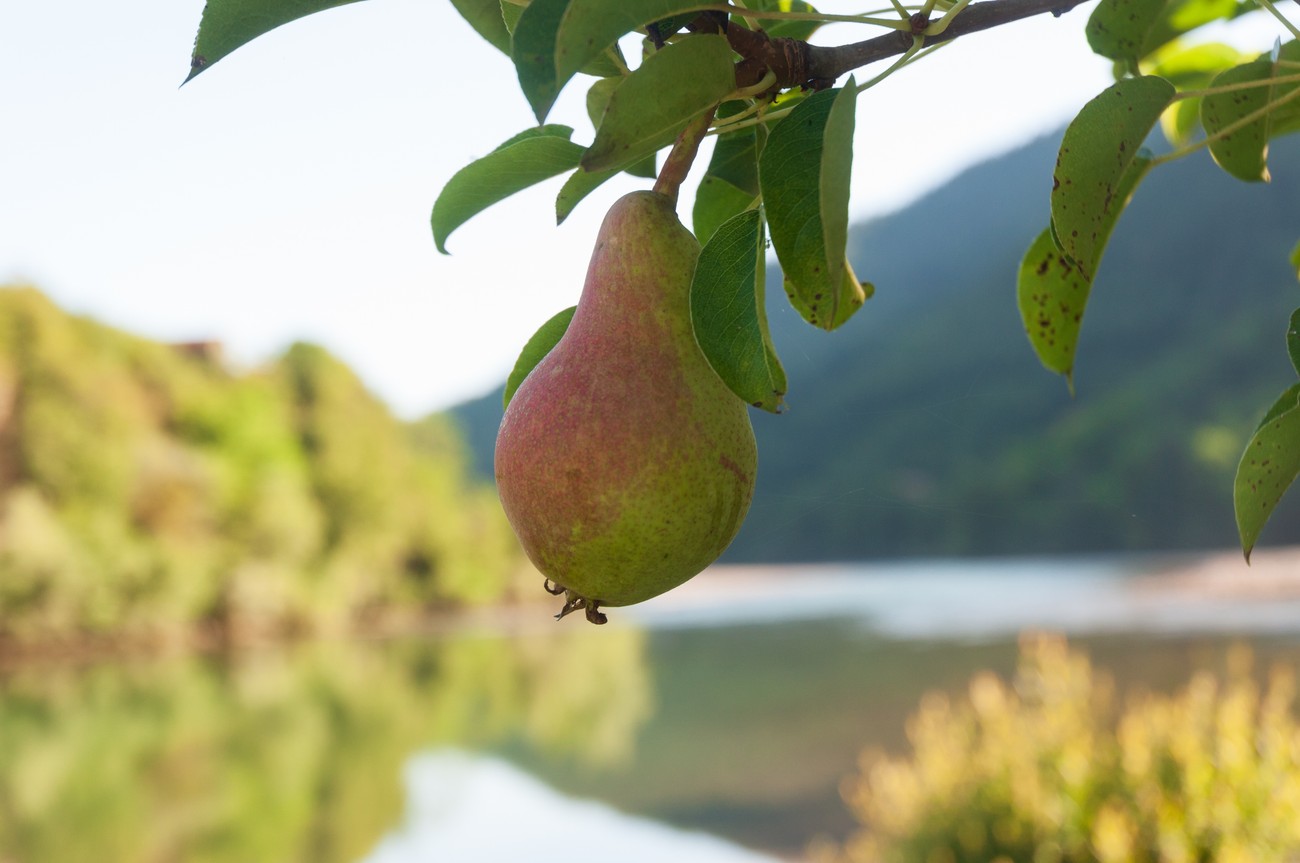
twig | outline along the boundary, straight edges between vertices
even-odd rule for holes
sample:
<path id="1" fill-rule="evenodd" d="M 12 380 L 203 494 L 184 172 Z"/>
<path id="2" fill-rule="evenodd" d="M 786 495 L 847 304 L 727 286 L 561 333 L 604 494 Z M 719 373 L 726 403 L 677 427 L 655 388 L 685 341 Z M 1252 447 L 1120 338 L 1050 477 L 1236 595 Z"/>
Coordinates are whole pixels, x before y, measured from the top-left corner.
<path id="1" fill-rule="evenodd" d="M 653 191 L 665 195 L 676 205 L 680 186 L 685 179 L 693 163 L 700 144 L 708 131 L 717 110 L 714 106 L 690 121 L 680 134 L 665 160 L 653 187 Z"/>

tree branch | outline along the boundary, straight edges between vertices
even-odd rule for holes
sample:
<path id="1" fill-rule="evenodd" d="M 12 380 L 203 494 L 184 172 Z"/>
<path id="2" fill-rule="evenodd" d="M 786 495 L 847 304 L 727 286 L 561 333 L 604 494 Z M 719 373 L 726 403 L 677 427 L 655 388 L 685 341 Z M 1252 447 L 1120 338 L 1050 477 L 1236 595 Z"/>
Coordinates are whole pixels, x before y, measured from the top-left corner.
<path id="1" fill-rule="evenodd" d="M 776 90 L 797 87 L 823 89 L 847 72 L 885 58 L 900 55 L 912 47 L 914 36 L 920 34 L 931 23 L 924 16 L 913 16 L 910 29 L 895 31 L 859 42 L 840 46 L 815 46 L 803 41 L 780 37 L 774 39 L 761 30 L 750 30 L 737 26 L 729 26 L 724 29 L 733 50 L 744 58 L 737 67 L 737 85 L 743 87 L 756 84 L 769 69 L 777 75 Z M 926 37 L 926 45 L 950 41 L 961 36 L 1049 12 L 1058 17 L 1083 2 L 1083 0 L 984 0 L 970 5 L 955 16 L 943 33 Z"/>

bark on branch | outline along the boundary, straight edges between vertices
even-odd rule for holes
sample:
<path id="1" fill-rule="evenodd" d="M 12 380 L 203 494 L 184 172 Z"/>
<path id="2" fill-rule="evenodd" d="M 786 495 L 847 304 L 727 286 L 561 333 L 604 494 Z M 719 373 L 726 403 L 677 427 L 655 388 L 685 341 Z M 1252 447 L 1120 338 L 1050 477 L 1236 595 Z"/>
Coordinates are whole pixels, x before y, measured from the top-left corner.
<path id="1" fill-rule="evenodd" d="M 780 37 L 772 38 L 760 30 L 750 30 L 740 27 L 724 27 L 733 50 L 744 58 L 737 68 L 737 83 L 739 87 L 753 86 L 769 69 L 777 75 L 776 89 L 799 87 L 819 89 L 829 86 L 843 74 L 882 59 L 902 54 L 913 46 L 914 35 L 923 31 L 930 21 L 914 15 L 911 29 L 894 31 L 863 41 L 840 46 L 815 46 L 803 41 Z M 1081 4 L 1085 0 L 986 0 L 971 4 L 958 14 L 941 34 L 925 37 L 925 45 L 938 44 L 972 33 L 1049 12 L 1057 17 Z"/>

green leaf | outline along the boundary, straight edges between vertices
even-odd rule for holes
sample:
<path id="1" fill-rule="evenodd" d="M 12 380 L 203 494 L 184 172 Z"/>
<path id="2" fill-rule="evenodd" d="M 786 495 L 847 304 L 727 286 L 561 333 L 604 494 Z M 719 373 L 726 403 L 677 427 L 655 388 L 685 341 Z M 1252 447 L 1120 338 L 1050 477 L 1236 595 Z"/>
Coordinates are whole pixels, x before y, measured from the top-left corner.
<path id="1" fill-rule="evenodd" d="M 1051 219 L 1057 241 L 1085 278 L 1092 280 L 1109 235 L 1150 162 L 1138 156 L 1141 145 L 1174 95 L 1174 88 L 1164 79 L 1152 76 L 1119 81 L 1088 102 L 1067 128 L 1058 154 L 1051 197 Z"/>
<path id="2" fill-rule="evenodd" d="M 1142 49 L 1148 34 L 1159 18 L 1166 4 L 1166 0 L 1101 0 L 1090 16 L 1085 29 L 1085 33 L 1090 46 L 1095 53 L 1108 58 L 1133 64 L 1143 55 Z"/>
<path id="3" fill-rule="evenodd" d="M 697 190 L 692 212 L 692 223 L 695 235 L 702 242 L 706 242 L 723 223 L 743 212 L 753 204 L 757 196 L 744 191 L 719 177 L 706 175 L 702 180 Z"/>
<path id="4" fill-rule="evenodd" d="M 758 159 L 760 126 L 753 126 L 719 135 L 705 175 L 723 180 L 754 197 L 760 193 L 758 170 Z M 738 103 L 730 102 L 719 111 L 719 117 L 724 118 L 739 110 L 733 107 L 729 111 L 726 106 L 734 106 Z"/>
<path id="5" fill-rule="evenodd" d="M 601 185 L 624 170 L 636 177 L 655 177 L 655 159 L 653 153 L 624 168 L 590 171 L 580 168 L 567 179 L 557 196 L 556 203 L 557 224 L 563 223 L 580 201 Z M 589 88 L 586 99 L 587 112 L 595 128 L 599 128 L 613 92 L 623 83 L 624 77 L 601 77 Z"/>
<path id="6" fill-rule="evenodd" d="M 544 126 L 528 130 L 510 139 L 491 153 L 463 168 L 452 177 L 440 193 L 433 207 L 431 222 L 437 248 L 446 255 L 445 242 L 450 233 L 470 218 L 495 203 L 523 189 L 576 167 L 584 150 L 581 146 L 570 141 L 571 129 L 563 126 Z"/>
<path id="7" fill-rule="evenodd" d="M 566 181 L 557 196 L 556 203 L 556 212 L 557 224 L 563 223 L 580 201 L 605 182 L 620 173 L 618 168 L 602 171 L 587 171 L 579 167 Z"/>
<path id="8" fill-rule="evenodd" d="M 623 81 L 623 75 L 615 77 L 602 77 L 597 80 L 588 91 L 586 99 L 587 112 L 594 128 L 599 129 L 611 95 Z M 654 178 L 657 174 L 655 159 L 652 154 L 623 169 L 631 175 L 646 178 Z"/>
<path id="9" fill-rule="evenodd" d="M 1293 98 L 1289 101 L 1278 104 L 1280 100 L 1293 96 L 1300 87 L 1300 83 L 1274 84 L 1270 89 L 1270 99 L 1277 106 L 1270 112 L 1269 137 L 1274 138 L 1300 130 L 1300 99 Z M 1292 40 L 1282 45 L 1278 53 L 1278 60 L 1294 64 L 1300 62 L 1300 40 Z M 1296 67 L 1284 68 L 1274 64 L 1274 76 L 1296 75 Z"/>
<path id="10" fill-rule="evenodd" d="M 1284 494 L 1300 472 L 1300 400 L 1300 383 L 1285 392 L 1268 412 L 1269 419 L 1260 426 L 1249 442 L 1239 464 L 1234 482 L 1234 508 L 1243 551 L 1247 561 L 1264 526 Z"/>
<path id="11" fill-rule="evenodd" d="M 1031 245 L 1020 266 L 1017 288 L 1017 301 L 1027 336 L 1041 363 L 1049 370 L 1066 376 L 1072 389 L 1072 375 L 1080 327 L 1092 283 L 1057 249 L 1049 230 L 1044 230 Z"/>
<path id="12" fill-rule="evenodd" d="M 539 123 L 543 122 L 563 85 L 571 75 L 562 80 L 557 78 L 555 66 L 555 42 L 558 29 L 571 0 L 532 0 L 520 16 L 513 31 L 511 54 L 522 91 L 533 110 Z"/>
<path id="13" fill-rule="evenodd" d="M 507 408 L 513 396 L 526 377 L 560 340 L 567 330 L 576 310 L 576 305 L 563 310 L 545 322 L 526 343 L 507 379 L 503 399 L 503 406 Z"/>
<path id="14" fill-rule="evenodd" d="M 518 21 L 512 54 L 522 90 L 540 123 L 545 118 L 564 84 L 625 34 L 680 13 L 707 6 L 707 2 L 675 0 L 533 0 Z"/>
<path id="15" fill-rule="evenodd" d="M 1022 261 L 1017 282 L 1017 299 L 1024 327 L 1037 356 L 1045 367 L 1066 377 L 1068 386 L 1073 394 L 1073 368 L 1082 319 L 1090 293 L 1092 278 L 1083 272 L 1076 261 L 1061 251 L 1061 243 L 1052 224 L 1034 241 Z M 1129 164 L 1116 188 L 1115 198 L 1121 202 L 1108 222 L 1103 224 L 1092 267 L 1094 275 L 1117 216 L 1152 163 L 1148 156 L 1140 155 Z"/>
<path id="16" fill-rule="evenodd" d="M 322 10 L 349 4 L 358 0 L 206 0 L 192 55 L 188 81 L 239 47 L 259 36 L 283 24 Z"/>
<path id="17" fill-rule="evenodd" d="M 690 293 L 692 320 L 697 341 L 713 368 L 732 391 L 748 404 L 779 414 L 787 387 L 786 376 L 770 339 L 765 308 L 765 248 L 761 214 L 755 209 L 741 213 L 723 224 L 703 247 L 695 270 Z"/>
<path id="18" fill-rule="evenodd" d="M 761 127 L 754 126 L 719 135 L 706 172 L 697 190 L 692 216 L 695 234 L 704 243 L 722 223 L 747 209 L 760 194 L 758 174 L 758 144 Z M 727 102 L 719 110 L 719 118 L 729 116 L 744 108 L 739 102 Z"/>
<path id="19" fill-rule="evenodd" d="M 494 152 L 502 150 L 509 146 L 524 140 L 537 137 L 556 137 L 570 140 L 574 130 L 569 126 L 558 124 L 547 124 L 539 126 L 530 127 L 518 133 L 494 148 Z"/>
<path id="20" fill-rule="evenodd" d="M 733 20 L 744 22 L 744 26 L 754 29 L 761 29 L 774 38 L 780 37 L 806 41 L 822 26 L 824 22 L 773 18 L 751 20 L 733 16 Z M 808 13 L 817 11 L 810 5 L 802 0 L 752 0 L 746 4 L 750 10 L 759 11 L 803 12 Z"/>
<path id="21" fill-rule="evenodd" d="M 1289 321 L 1287 333 L 1287 349 L 1293 367 L 1300 375 L 1300 308 L 1292 313 Z"/>
<path id="22" fill-rule="evenodd" d="M 1171 0 L 1165 4 L 1161 13 L 1148 31 L 1139 56 L 1144 57 L 1185 34 L 1212 22 L 1233 19 L 1242 13 L 1243 9 L 1254 4 L 1245 4 L 1235 0 Z"/>
<path id="23" fill-rule="evenodd" d="M 1162 48 L 1142 65 L 1148 73 L 1163 77 L 1181 91 L 1207 88 L 1216 74 L 1241 62 L 1242 56 L 1236 49 L 1223 43 L 1204 43 L 1187 47 L 1177 43 Z M 1169 142 L 1176 147 L 1189 144 L 1200 126 L 1200 97 L 1176 100 L 1162 113 L 1160 121 L 1162 131 Z"/>
<path id="24" fill-rule="evenodd" d="M 557 28 L 555 40 L 554 65 L 556 79 L 561 86 L 608 46 L 615 44 L 624 34 L 639 30 L 648 24 L 709 5 L 708 2 L 675 0 L 569 0 L 568 8 Z"/>
<path id="25" fill-rule="evenodd" d="M 856 93 L 852 77 L 844 88 L 823 90 L 800 102 L 770 133 L 760 158 L 759 175 L 772 241 L 787 282 L 787 296 L 809 323 L 830 330 L 847 320 L 865 298 L 855 278 L 846 278 L 845 252 L 847 239 L 848 206 Z"/>
<path id="26" fill-rule="evenodd" d="M 1191 143 L 1200 126 L 1200 107 L 1201 101 L 1199 97 L 1191 97 L 1173 103 L 1163 112 L 1160 119 L 1161 130 L 1170 144 L 1175 147 L 1180 147 Z"/>
<path id="27" fill-rule="evenodd" d="M 1224 43 L 1213 42 L 1187 46 L 1177 43 L 1164 47 L 1143 64 L 1143 68 L 1150 74 L 1165 78 L 1178 89 L 1198 89 L 1207 86 L 1215 75 L 1243 61 L 1242 54 L 1235 48 Z"/>
<path id="28" fill-rule="evenodd" d="M 1300 281 L 1300 241 L 1293 248 L 1290 254 L 1289 259 L 1292 268 L 1296 270 L 1297 278 Z"/>
<path id="29" fill-rule="evenodd" d="M 1206 95 L 1201 100 L 1201 122 L 1210 138 L 1209 148 L 1214 161 L 1229 174 L 1244 181 L 1268 181 L 1267 158 L 1270 118 L 1265 114 L 1225 135 L 1221 131 L 1244 119 L 1247 115 L 1267 107 L 1271 86 L 1258 86 L 1224 93 Z M 1211 88 L 1256 81 L 1265 81 L 1273 77 L 1273 65 L 1267 60 L 1257 60 L 1225 70 L 1213 79 Z"/>
<path id="30" fill-rule="evenodd" d="M 1088 41 L 1095 53 L 1120 62 L 1130 69 L 1135 69 L 1137 62 L 1183 34 L 1213 21 L 1234 17 L 1239 4 L 1236 0 L 1102 0 L 1091 14 L 1085 30 Z"/>
<path id="31" fill-rule="evenodd" d="M 499 0 L 501 15 L 508 31 L 512 36 L 526 7 L 513 4 L 507 0 Z"/>
<path id="32" fill-rule="evenodd" d="M 598 129 L 612 94 L 622 82 L 622 76 L 612 77 L 598 78 L 589 88 L 586 96 L 585 103 L 588 116 L 594 129 Z"/>
<path id="33" fill-rule="evenodd" d="M 711 108 L 735 88 L 734 68 L 731 50 L 725 37 L 718 35 L 692 35 L 655 52 L 635 71 L 625 78 L 610 95 L 594 141 L 582 160 L 583 167 L 591 171 L 611 169 L 634 163 L 672 142 L 688 122 Z"/>
<path id="34" fill-rule="evenodd" d="M 1267 159 L 1269 139 L 1300 129 L 1300 99 L 1296 98 L 1300 85 L 1294 81 L 1259 86 L 1206 96 L 1201 99 L 1201 121 L 1210 139 L 1209 149 L 1216 163 L 1232 176 L 1247 181 L 1269 181 Z M 1212 80 L 1210 87 L 1265 81 L 1283 75 L 1295 75 L 1294 68 L 1284 68 L 1265 57 L 1226 70 Z M 1300 42 L 1293 40 L 1281 46 L 1277 59 L 1291 63 L 1300 62 Z M 1256 119 L 1246 122 L 1247 116 L 1261 111 Z M 1231 127 L 1232 131 L 1224 136 L 1223 131 Z"/>
<path id="35" fill-rule="evenodd" d="M 656 158 L 653 153 L 636 162 L 624 168 L 625 172 L 632 176 L 648 179 L 656 178 L 658 172 L 656 166 Z"/>
<path id="36" fill-rule="evenodd" d="M 452 4 L 463 18 L 486 40 L 508 56 L 511 49 L 511 33 L 503 16 L 501 0 L 451 0 Z"/>
<path id="37" fill-rule="evenodd" d="M 1300 382 L 1289 387 L 1270 407 L 1264 416 L 1257 424 L 1254 431 L 1257 432 L 1286 412 L 1297 406 L 1300 401 Z"/>
<path id="38" fill-rule="evenodd" d="M 600 53 L 590 61 L 584 65 L 580 71 L 584 74 L 600 78 L 623 75 L 627 72 L 626 63 L 621 50 L 617 44 L 613 44 Z"/>
<path id="39" fill-rule="evenodd" d="M 824 296 L 815 294 L 810 297 L 800 292 L 788 278 L 784 280 L 785 293 L 793 308 L 808 322 L 827 330 L 836 329 L 850 318 L 876 292 L 872 283 L 861 284 L 846 257 L 843 266 L 839 289 L 828 302 Z M 832 307 L 831 317 L 826 317 L 827 306 Z"/>

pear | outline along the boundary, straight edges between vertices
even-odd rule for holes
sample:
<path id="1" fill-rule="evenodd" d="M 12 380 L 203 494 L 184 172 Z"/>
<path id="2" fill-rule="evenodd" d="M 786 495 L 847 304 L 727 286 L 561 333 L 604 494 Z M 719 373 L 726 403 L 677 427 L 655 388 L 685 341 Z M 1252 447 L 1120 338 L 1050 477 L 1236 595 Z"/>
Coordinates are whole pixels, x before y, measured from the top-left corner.
<path id="1" fill-rule="evenodd" d="M 562 338 L 522 382 L 507 407 L 496 441 L 495 476 L 504 511 L 531 561 L 548 580 L 547 590 L 567 597 L 559 617 L 581 608 L 592 622 L 604 623 L 599 606 L 624 606 L 647 600 L 687 581 L 716 559 L 732 541 L 750 505 L 758 457 L 747 406 L 718 377 L 700 350 L 691 324 L 689 294 L 700 245 L 678 219 L 671 199 L 657 192 L 629 193 L 614 204 L 602 224 L 575 315 Z"/>

